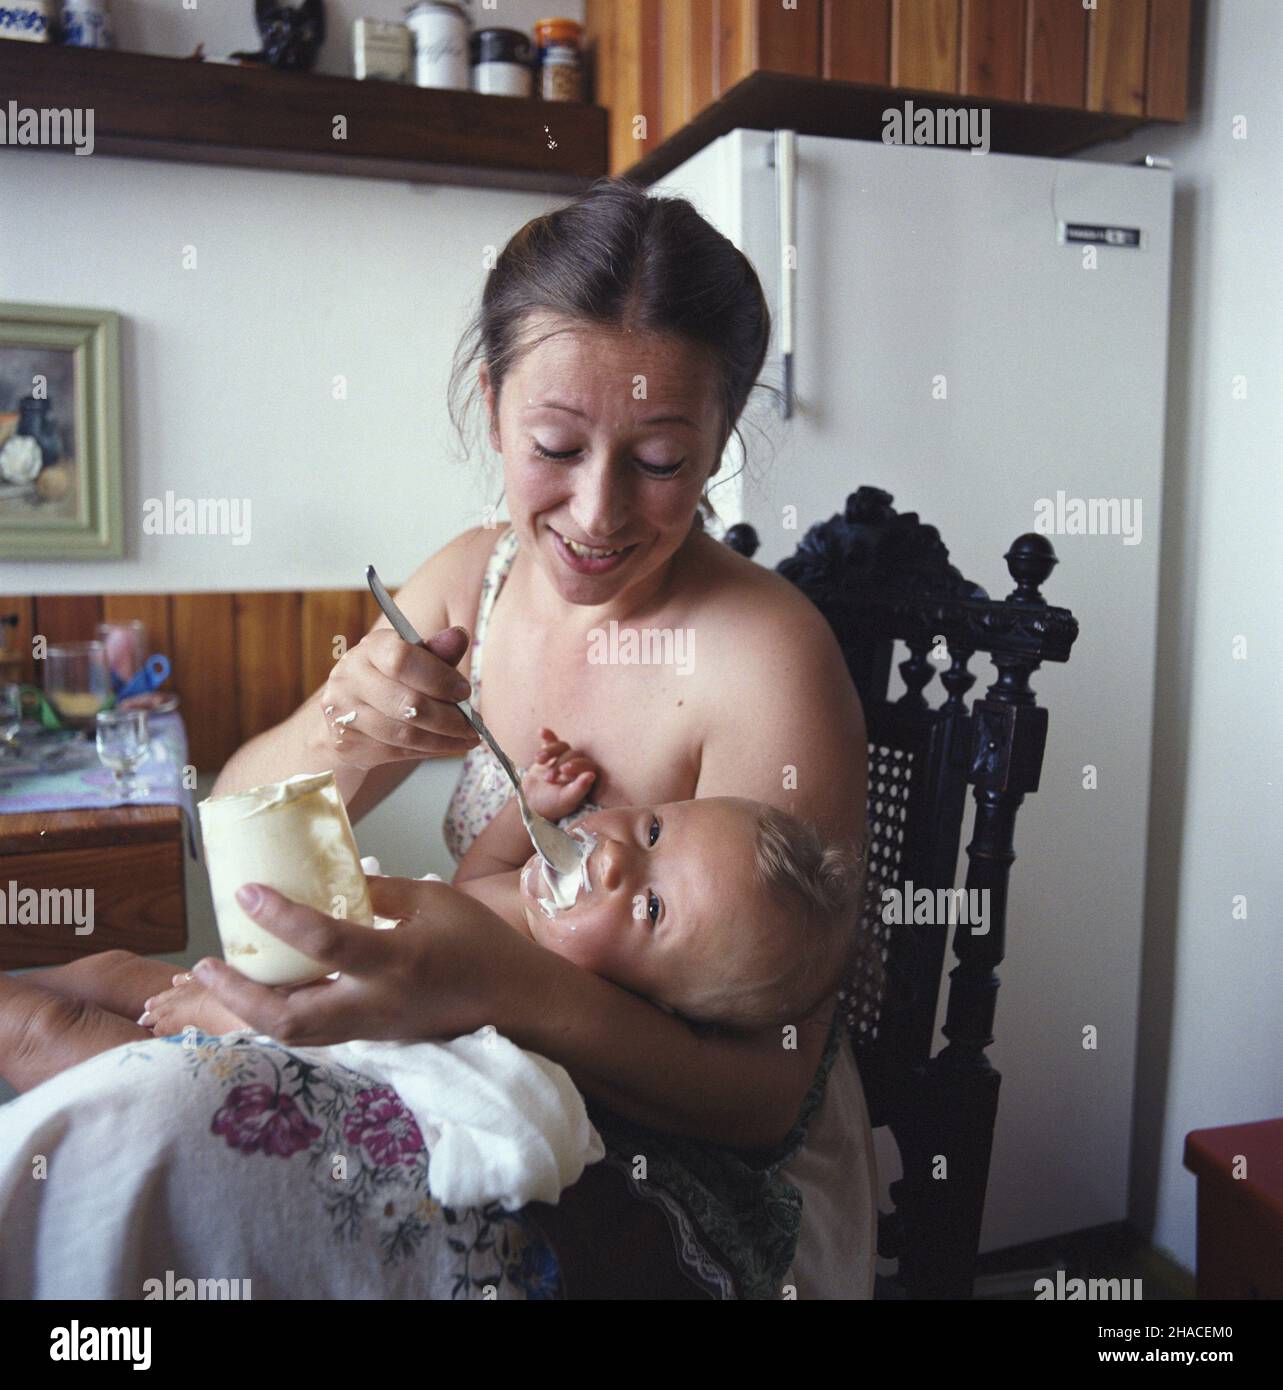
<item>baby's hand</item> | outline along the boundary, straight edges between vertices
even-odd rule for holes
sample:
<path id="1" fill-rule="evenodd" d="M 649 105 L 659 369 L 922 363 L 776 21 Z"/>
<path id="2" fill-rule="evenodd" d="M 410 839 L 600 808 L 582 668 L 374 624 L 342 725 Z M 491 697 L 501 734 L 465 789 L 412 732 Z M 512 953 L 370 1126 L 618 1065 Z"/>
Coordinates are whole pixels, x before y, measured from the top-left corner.
<path id="1" fill-rule="evenodd" d="M 583 753 L 573 749 L 548 728 L 540 728 L 541 748 L 523 778 L 523 791 L 531 808 L 554 823 L 577 809 L 587 797 L 590 789 L 600 770 L 593 760 Z"/>

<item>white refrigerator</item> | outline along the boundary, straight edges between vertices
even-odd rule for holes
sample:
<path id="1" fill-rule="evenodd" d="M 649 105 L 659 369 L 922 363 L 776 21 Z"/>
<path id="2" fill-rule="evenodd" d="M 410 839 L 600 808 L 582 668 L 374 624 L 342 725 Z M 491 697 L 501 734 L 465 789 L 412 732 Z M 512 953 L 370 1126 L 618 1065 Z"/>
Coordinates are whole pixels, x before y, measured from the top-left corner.
<path id="1" fill-rule="evenodd" d="M 752 260 L 774 315 L 773 341 L 763 381 L 784 385 L 780 314 L 785 294 L 792 300 L 792 407 L 788 418 L 769 400 L 754 409 L 745 472 L 710 493 L 722 519 L 751 521 L 763 542 L 757 558 L 770 566 L 792 550 L 807 526 L 836 512 L 859 484 L 877 485 L 938 529 L 960 571 L 999 598 L 1013 588 L 1001 555 L 1018 534 L 1047 527 L 1060 561 L 1044 589 L 1048 602 L 1073 609 L 1081 631 L 1068 665 L 1046 664 L 1031 682 L 1051 717 L 1040 791 L 1026 798 L 1019 817 L 992 1060 L 1003 1075 L 982 1245 L 986 1251 L 1126 1218 L 1149 806 L 1162 494 L 1172 177 L 1165 169 L 796 136 L 792 161 L 770 132 L 729 132 L 658 183 L 655 193 L 684 195 Z M 878 1146 L 883 1210 L 896 1154 L 884 1132 Z M 975 697 L 993 680 L 993 666 L 977 657 Z"/>

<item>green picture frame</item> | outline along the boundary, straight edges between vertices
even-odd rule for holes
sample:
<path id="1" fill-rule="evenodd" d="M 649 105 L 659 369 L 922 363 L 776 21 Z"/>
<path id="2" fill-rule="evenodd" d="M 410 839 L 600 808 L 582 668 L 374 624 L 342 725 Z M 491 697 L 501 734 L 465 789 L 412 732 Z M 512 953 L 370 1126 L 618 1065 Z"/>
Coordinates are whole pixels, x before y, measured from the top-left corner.
<path id="1" fill-rule="evenodd" d="M 42 561 L 114 559 L 124 557 L 119 348 L 120 316 L 113 310 L 0 302 L 0 465 L 6 444 L 22 430 L 20 421 L 25 407 L 29 424 L 38 414 L 43 428 L 31 437 L 44 443 L 38 454 L 31 447 L 11 452 L 9 474 L 0 469 L 0 559 Z M 45 406 L 29 403 L 43 397 Z"/>

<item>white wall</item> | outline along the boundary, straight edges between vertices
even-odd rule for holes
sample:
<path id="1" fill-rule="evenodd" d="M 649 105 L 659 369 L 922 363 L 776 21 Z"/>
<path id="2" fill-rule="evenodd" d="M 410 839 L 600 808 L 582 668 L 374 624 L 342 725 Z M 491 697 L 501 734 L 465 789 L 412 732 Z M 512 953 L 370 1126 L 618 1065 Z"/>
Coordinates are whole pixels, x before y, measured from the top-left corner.
<path id="1" fill-rule="evenodd" d="M 1283 821 L 1283 721 L 1280 717 L 1279 654 L 1283 647 L 1283 579 L 1279 531 L 1283 515 L 1283 257 L 1283 155 L 1283 95 L 1278 80 L 1278 56 L 1283 50 L 1283 9 L 1272 0 L 1207 5 L 1206 43 L 1194 89 L 1202 104 L 1180 128 L 1151 127 L 1122 144 L 1092 151 L 1085 158 L 1126 161 L 1151 152 L 1173 161 L 1176 190 L 1167 462 L 1147 899 L 1132 1170 L 1132 1216 L 1160 1245 L 1191 1269 L 1195 1258 L 1195 1179 L 1181 1164 L 1185 1134 L 1194 1129 L 1261 1120 L 1283 1114 L 1283 973 L 1280 969 Z M 1234 899 L 1246 899 L 1246 920 L 1234 919 Z M 1246 380 L 1246 398 L 1234 399 L 1235 377 Z M 1247 139 L 1233 138 L 1238 117 L 1245 118 Z M 1237 638 L 1246 641 L 1246 659 L 1234 659 Z"/>
<path id="2" fill-rule="evenodd" d="M 126 559 L 120 562 L 0 563 L 0 592 L 85 592 L 358 586 L 369 561 L 395 583 L 496 499 L 498 484 L 461 460 L 444 406 L 451 355 L 484 284 L 483 256 L 533 216 L 564 201 L 559 197 L 302 174 L 0 149 L 0 300 L 116 309 L 122 316 L 121 391 Z M 190 12 L 173 0 L 115 0 L 119 48 L 178 56 L 204 42 L 210 56 L 257 45 L 252 0 L 203 0 Z M 248 499 L 250 543 L 223 536 L 145 536 L 141 523 L 144 501 L 174 497 Z M 353 17 L 402 17 L 401 0 L 327 0 L 328 36 L 320 70 L 349 74 Z M 473 8 L 484 24 L 526 28 L 547 8 L 538 0 L 498 0 L 494 9 Z M 335 377 L 347 378 L 347 400 L 334 400 Z M 195 247 L 197 269 L 184 269 L 184 247 Z M 581 1 L 557 12 L 582 15 Z"/>
<path id="3" fill-rule="evenodd" d="M 561 199 L 350 178 L 1 150 L 0 299 L 116 309 L 122 316 L 121 384 L 126 557 L 122 562 L 0 563 L 0 593 L 336 587 L 360 585 L 368 561 L 396 583 L 495 499 L 460 456 L 444 410 L 451 355 L 484 284 L 483 253 Z M 252 526 L 247 545 L 227 536 L 143 535 L 142 503 L 172 490 L 178 497 L 248 499 Z M 30 208 L 50 209 L 30 235 Z M 195 248 L 197 269 L 182 268 L 186 246 Z M 334 400 L 333 382 L 347 379 L 347 399 Z"/>

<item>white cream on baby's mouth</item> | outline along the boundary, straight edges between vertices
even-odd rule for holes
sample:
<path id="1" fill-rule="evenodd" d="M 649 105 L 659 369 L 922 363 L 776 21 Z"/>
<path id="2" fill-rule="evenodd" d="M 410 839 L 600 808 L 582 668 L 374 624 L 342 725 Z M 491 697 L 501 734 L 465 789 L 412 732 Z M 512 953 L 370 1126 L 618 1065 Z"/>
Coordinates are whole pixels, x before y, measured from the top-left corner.
<path id="1" fill-rule="evenodd" d="M 547 861 L 541 858 L 539 864 L 544 885 L 551 896 L 536 898 L 540 908 L 549 918 L 575 905 L 581 888 L 586 892 L 592 892 L 588 864 L 597 843 L 596 837 L 580 827 L 573 827 L 569 833 L 580 844 L 579 861 L 574 871 L 564 874 L 560 873 Z"/>

